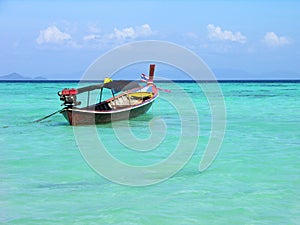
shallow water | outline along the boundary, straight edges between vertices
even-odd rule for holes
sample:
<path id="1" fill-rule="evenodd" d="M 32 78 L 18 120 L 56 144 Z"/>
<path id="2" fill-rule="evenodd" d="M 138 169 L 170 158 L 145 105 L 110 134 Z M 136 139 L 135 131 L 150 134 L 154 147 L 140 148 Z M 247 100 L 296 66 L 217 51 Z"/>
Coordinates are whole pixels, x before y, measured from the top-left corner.
<path id="1" fill-rule="evenodd" d="M 299 224 L 300 215 L 300 83 L 220 83 L 224 95 L 227 112 L 227 127 L 224 141 L 218 156 L 210 168 L 199 174 L 198 165 L 209 138 L 211 126 L 211 117 L 208 103 L 198 86 L 194 83 L 169 84 L 165 83 L 159 84 L 160 88 L 172 89 L 171 95 L 178 94 L 178 102 L 184 105 L 186 101 L 181 101 L 179 92 L 185 91 L 192 97 L 197 109 L 201 128 L 197 147 L 191 159 L 182 170 L 164 182 L 144 187 L 133 187 L 116 184 L 97 174 L 82 157 L 77 145 L 73 130 L 61 115 L 56 115 L 40 123 L 30 122 L 60 109 L 60 104 L 56 92 L 62 88 L 76 86 L 76 83 L 1 83 L 0 84 L 0 161 L 1 180 L 0 187 L 1 195 L 0 222 L 10 224 Z M 142 166 L 160 162 L 172 153 L 181 134 L 178 113 L 175 108 L 163 98 L 170 93 L 161 93 L 161 97 L 153 106 L 148 113 L 130 121 L 133 134 L 140 138 L 146 138 L 150 135 L 148 125 L 149 121 L 158 117 L 165 121 L 167 129 L 166 134 L 159 148 L 148 152 L 138 152 L 122 145 L 116 137 L 111 125 L 100 125 L 95 128 L 114 157 L 126 163 Z M 123 121 L 116 124 L 121 128 L 127 124 Z"/>

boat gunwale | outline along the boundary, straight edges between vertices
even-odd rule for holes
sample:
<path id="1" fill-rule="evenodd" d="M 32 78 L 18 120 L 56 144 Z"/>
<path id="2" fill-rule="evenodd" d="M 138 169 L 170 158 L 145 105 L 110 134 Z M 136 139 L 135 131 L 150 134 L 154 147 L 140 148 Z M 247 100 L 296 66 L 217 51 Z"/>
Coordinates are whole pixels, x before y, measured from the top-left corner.
<path id="1" fill-rule="evenodd" d="M 143 102 L 139 104 L 130 106 L 129 107 L 125 107 L 121 109 L 109 110 L 90 110 L 82 108 L 67 108 L 64 110 L 69 111 L 80 112 L 84 113 L 99 114 L 110 114 L 117 113 L 130 110 L 141 107 L 141 106 L 146 105 L 154 101 L 159 95 L 158 93 L 155 95 L 150 99 L 146 100 Z"/>

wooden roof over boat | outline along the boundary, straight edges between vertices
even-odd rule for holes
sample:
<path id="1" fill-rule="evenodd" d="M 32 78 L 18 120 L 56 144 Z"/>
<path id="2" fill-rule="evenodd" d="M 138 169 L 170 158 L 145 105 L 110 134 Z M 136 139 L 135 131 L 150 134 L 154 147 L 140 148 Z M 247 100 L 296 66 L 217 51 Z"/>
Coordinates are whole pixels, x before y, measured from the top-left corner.
<path id="1" fill-rule="evenodd" d="M 104 84 L 100 84 L 92 85 L 86 87 L 78 88 L 78 94 L 85 92 L 90 91 L 97 89 L 101 89 L 105 88 L 110 89 L 115 93 L 117 93 L 121 91 L 126 91 L 131 89 L 140 87 L 140 85 L 136 82 L 132 81 L 120 80 L 116 80 Z"/>
<path id="2" fill-rule="evenodd" d="M 131 89 L 140 87 L 140 85 L 136 82 L 132 81 L 118 80 L 117 81 L 113 81 L 108 83 L 103 84 L 103 88 L 107 88 L 112 90 L 116 93 L 122 91 L 126 91 Z"/>

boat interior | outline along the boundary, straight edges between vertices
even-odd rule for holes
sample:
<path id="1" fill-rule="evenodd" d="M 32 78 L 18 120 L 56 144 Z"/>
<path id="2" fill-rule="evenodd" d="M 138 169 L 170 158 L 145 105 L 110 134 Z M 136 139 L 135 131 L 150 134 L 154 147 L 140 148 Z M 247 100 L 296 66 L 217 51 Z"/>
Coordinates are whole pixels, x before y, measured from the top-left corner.
<path id="1" fill-rule="evenodd" d="M 91 106 L 85 109 L 93 109 L 97 111 L 104 111 L 115 110 L 134 106 L 140 104 L 149 99 L 153 97 L 153 93 L 151 92 L 135 92 L 131 93 L 128 93 L 116 96 L 116 97 L 103 101 L 95 105 Z"/>

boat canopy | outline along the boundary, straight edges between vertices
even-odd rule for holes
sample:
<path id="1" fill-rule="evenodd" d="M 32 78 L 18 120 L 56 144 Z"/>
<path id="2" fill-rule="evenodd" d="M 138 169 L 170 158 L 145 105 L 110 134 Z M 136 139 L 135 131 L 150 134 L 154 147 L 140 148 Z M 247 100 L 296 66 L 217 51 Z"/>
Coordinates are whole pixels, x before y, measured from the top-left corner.
<path id="1" fill-rule="evenodd" d="M 115 81 L 114 81 L 103 84 L 103 87 L 101 88 L 106 88 L 110 89 L 115 93 L 117 93 L 121 91 L 125 91 L 140 87 L 140 86 L 137 82 L 131 81 L 117 80 Z"/>
<path id="2" fill-rule="evenodd" d="M 101 89 L 105 88 L 110 89 L 115 93 L 117 93 L 121 91 L 125 91 L 136 88 L 141 87 L 138 83 L 133 81 L 120 80 L 116 80 L 104 84 L 100 84 L 92 85 L 86 87 L 80 88 L 77 89 L 78 93 L 79 94 L 84 92 L 91 91 L 97 89 Z"/>

